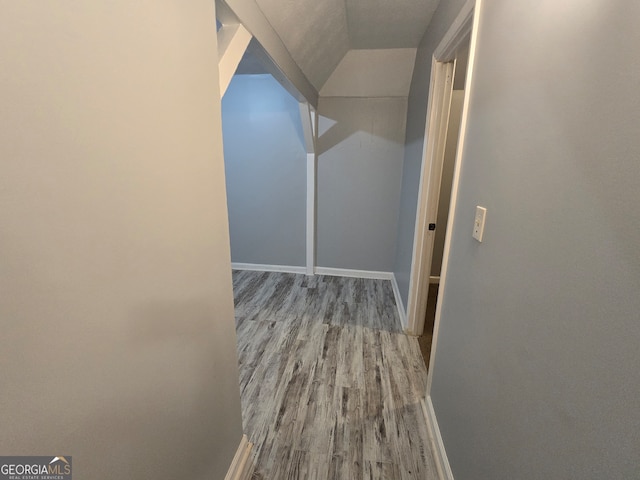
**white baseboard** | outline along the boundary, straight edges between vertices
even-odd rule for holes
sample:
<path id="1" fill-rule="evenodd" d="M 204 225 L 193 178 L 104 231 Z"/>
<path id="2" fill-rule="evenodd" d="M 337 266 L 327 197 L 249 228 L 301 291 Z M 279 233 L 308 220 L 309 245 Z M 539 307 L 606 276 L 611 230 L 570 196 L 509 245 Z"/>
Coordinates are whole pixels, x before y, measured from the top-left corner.
<path id="1" fill-rule="evenodd" d="M 287 273 L 306 274 L 306 266 L 294 266 L 278 265 L 258 264 L 244 263 L 232 262 L 231 265 L 233 270 L 246 270 L 255 271 L 274 272 Z"/>
<path id="2" fill-rule="evenodd" d="M 421 404 L 427 425 L 431 448 L 436 464 L 436 466 L 440 480 L 454 480 L 452 472 L 445 449 L 435 414 L 430 396 L 427 396 L 426 399 L 421 399 Z"/>
<path id="3" fill-rule="evenodd" d="M 362 270 L 347 269 L 328 267 L 314 267 L 314 273 L 320 275 L 360 278 L 388 280 L 393 280 L 394 276 L 393 272 Z M 259 264 L 232 262 L 231 267 L 235 270 L 242 270 L 272 272 L 306 274 L 307 270 L 305 266 L 295 266 L 279 265 Z"/>
<path id="4" fill-rule="evenodd" d="M 244 434 L 243 435 L 235 455 L 224 480 L 249 480 L 253 472 L 254 465 L 252 461 L 250 461 L 250 457 L 253 445 Z"/>
<path id="5" fill-rule="evenodd" d="M 313 270 L 315 274 L 323 275 L 347 277 L 375 279 L 388 280 L 392 280 L 393 276 L 392 272 L 375 271 L 365 270 L 359 270 L 325 267 L 317 267 Z"/>
<path id="6" fill-rule="evenodd" d="M 395 274 L 392 273 L 392 279 L 391 279 L 395 300 L 397 307 L 398 312 L 401 322 L 403 330 L 404 332 L 408 327 L 406 311 L 399 290 L 399 288 Z"/>

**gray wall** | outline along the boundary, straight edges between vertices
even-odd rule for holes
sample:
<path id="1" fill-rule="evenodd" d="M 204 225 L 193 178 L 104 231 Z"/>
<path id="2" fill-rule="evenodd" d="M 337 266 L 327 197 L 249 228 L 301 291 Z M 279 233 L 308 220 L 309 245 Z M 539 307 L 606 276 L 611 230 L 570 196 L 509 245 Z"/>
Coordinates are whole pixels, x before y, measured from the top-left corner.
<path id="1" fill-rule="evenodd" d="M 196 0 L 188 3 L 165 0 L 139 5 L 126 1 L 76 3 L 62 8 L 60 2 L 44 0 L 37 2 L 3 2 L 0 53 L 3 74 L 0 78 L 0 283 L 1 352 L 0 449 L 3 455 L 72 455 L 76 478 L 128 479 L 221 479 L 228 468 L 242 435 L 221 136 L 214 2 Z"/>
<path id="2" fill-rule="evenodd" d="M 317 221 L 317 264 L 321 267 L 332 267 L 361 270 L 392 271 L 394 258 L 400 193 L 400 188 L 407 99 L 402 97 L 376 98 L 321 97 L 319 103 L 319 139 Z"/>
<path id="3" fill-rule="evenodd" d="M 270 75 L 235 75 L 222 101 L 223 130 L 226 178 L 232 258 L 233 262 L 293 266 L 305 266 L 306 232 L 306 149 L 303 136 L 298 102 Z"/>
<path id="4" fill-rule="evenodd" d="M 418 48 L 408 101 L 402 182 L 395 258 L 393 269 L 404 305 L 407 306 L 418 196 L 424 137 L 432 56 L 435 49 L 464 4 L 467 0 L 447 0 L 440 3 Z"/>
<path id="5" fill-rule="evenodd" d="M 454 90 L 452 94 L 450 112 L 446 138 L 443 165 L 441 185 L 438 206 L 436 225 L 437 225 L 434 241 L 431 271 L 431 276 L 439 276 L 441 271 L 449 210 L 450 204 L 452 185 L 460 126 L 464 96 L 464 90 Z"/>
<path id="6" fill-rule="evenodd" d="M 483 3 L 466 141 L 431 393 L 438 421 L 455 479 L 638 479 L 640 460 L 640 355 L 638 347 L 640 336 L 640 211 L 640 161 L 640 103 L 638 59 L 640 3 L 539 1 L 535 8 L 521 0 L 496 0 Z M 488 210 L 483 244 L 474 241 L 471 236 L 475 205 L 484 205 Z"/>

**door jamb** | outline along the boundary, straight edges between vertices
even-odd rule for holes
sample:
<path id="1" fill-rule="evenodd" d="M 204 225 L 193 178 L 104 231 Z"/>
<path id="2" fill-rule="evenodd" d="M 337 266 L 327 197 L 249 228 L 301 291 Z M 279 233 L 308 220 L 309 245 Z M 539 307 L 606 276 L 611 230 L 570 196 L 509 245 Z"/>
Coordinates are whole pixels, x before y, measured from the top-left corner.
<path id="1" fill-rule="evenodd" d="M 458 144 L 456 155 L 450 205 L 444 249 L 439 292 L 437 303 L 433 336 L 426 390 L 426 397 L 429 399 L 433 380 L 433 375 L 442 311 L 442 305 L 446 290 L 446 286 L 452 237 L 452 228 L 454 224 L 462 164 L 462 159 L 464 155 L 465 139 L 468 126 L 468 115 L 470 99 L 470 94 L 472 89 L 474 68 L 476 60 L 478 29 L 483 0 L 469 0 L 467 4 L 473 4 L 466 23 L 470 26 L 470 44 L 462 112 Z M 465 12 L 463 8 L 461 15 Z"/>
<path id="2" fill-rule="evenodd" d="M 407 333 L 415 335 L 423 334 L 432 252 L 433 234 L 425 228 L 430 221 L 434 222 L 437 214 L 437 197 L 433 196 L 439 192 L 442 162 L 442 152 L 446 137 L 446 126 L 440 124 L 448 119 L 450 100 L 446 106 L 446 115 L 442 115 L 443 105 L 447 91 L 446 84 L 438 80 L 446 72 L 447 64 L 454 59 L 456 50 L 471 32 L 470 48 L 460 133 L 452 189 L 452 193 L 440 282 L 439 297 L 443 294 L 450 239 L 449 231 L 455 211 L 455 203 L 458 185 L 460 160 L 463 147 L 466 123 L 468 101 L 476 38 L 477 14 L 481 0 L 468 0 L 465 4 L 436 49 L 433 54 L 425 135 L 415 227 L 413 252 L 407 313 Z M 431 356 L 433 361 L 439 320 L 439 307 L 442 302 L 438 301 Z M 433 207 L 435 197 L 436 208 Z"/>
<path id="3" fill-rule="evenodd" d="M 453 85 L 454 62 L 441 62 L 432 57 L 431 76 L 425 139 L 423 147 L 423 159 L 421 169 L 417 211 L 416 215 L 410 285 L 408 300 L 408 334 L 421 335 L 423 330 L 429 284 L 428 278 L 432 257 L 435 232 L 427 229 L 428 223 L 436 223 L 438 196 L 441 176 Z"/>
<path id="4" fill-rule="evenodd" d="M 468 0 L 435 50 L 432 59 L 424 143 L 416 217 L 407 311 L 407 333 L 414 335 L 421 335 L 424 328 L 424 318 L 426 311 L 428 291 L 428 278 L 430 274 L 433 239 L 435 235 L 426 229 L 429 222 L 435 223 L 443 159 L 443 154 L 449 114 L 451 88 L 441 81 L 447 73 L 447 66 L 455 57 L 455 52 L 471 31 L 474 24 L 473 19 L 476 0 Z M 440 282 L 442 291 L 443 278 L 441 274 Z"/>

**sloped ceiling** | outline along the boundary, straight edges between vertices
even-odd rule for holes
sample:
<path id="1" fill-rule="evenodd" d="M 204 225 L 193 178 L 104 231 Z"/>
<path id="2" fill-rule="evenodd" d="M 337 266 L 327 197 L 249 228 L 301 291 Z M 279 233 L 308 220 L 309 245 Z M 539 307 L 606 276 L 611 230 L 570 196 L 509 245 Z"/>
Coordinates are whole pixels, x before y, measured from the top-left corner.
<path id="1" fill-rule="evenodd" d="M 417 47 L 440 0 L 345 0 L 348 22 L 348 28 L 351 48 L 359 49 L 413 48 Z"/>
<path id="2" fill-rule="evenodd" d="M 323 85 L 350 47 L 347 25 L 347 18 L 344 0 L 255 0 L 280 37 L 293 58 L 317 90 Z"/>
<path id="3" fill-rule="evenodd" d="M 343 97 L 408 97 L 417 50 L 416 48 L 400 48 L 398 49 L 355 49 L 349 50 L 319 92 L 322 97 L 338 96 Z"/>
<path id="4" fill-rule="evenodd" d="M 293 58 L 310 82 L 319 91 L 348 51 L 352 49 L 372 49 L 413 48 L 417 47 L 440 0 L 256 0 L 257 4 L 280 37 Z"/>

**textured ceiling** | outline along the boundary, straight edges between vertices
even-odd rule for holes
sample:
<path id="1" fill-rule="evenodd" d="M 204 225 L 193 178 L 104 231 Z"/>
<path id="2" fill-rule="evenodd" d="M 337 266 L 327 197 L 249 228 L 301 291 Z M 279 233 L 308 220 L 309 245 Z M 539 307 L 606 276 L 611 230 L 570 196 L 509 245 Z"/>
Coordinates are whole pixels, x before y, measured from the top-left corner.
<path id="1" fill-rule="evenodd" d="M 440 0 L 345 0 L 348 23 L 348 29 L 351 48 L 358 49 L 407 48 L 417 47 Z"/>
<path id="2" fill-rule="evenodd" d="M 236 70 L 235 74 L 241 75 L 244 74 L 270 74 L 272 73 L 265 64 L 264 55 L 262 60 L 255 50 L 257 47 L 255 38 L 254 40 L 253 38 L 250 44 L 243 56 Z"/>
<path id="3" fill-rule="evenodd" d="M 319 90 L 348 50 L 350 45 L 347 29 L 347 21 L 344 0 L 256 0 L 259 6 L 271 24 L 277 32 L 293 58 L 315 88 Z"/>
<path id="4" fill-rule="evenodd" d="M 440 0 L 256 0 L 257 4 L 280 37 L 293 58 L 316 89 L 320 90 L 349 49 L 368 49 L 413 48 L 417 47 Z"/>

